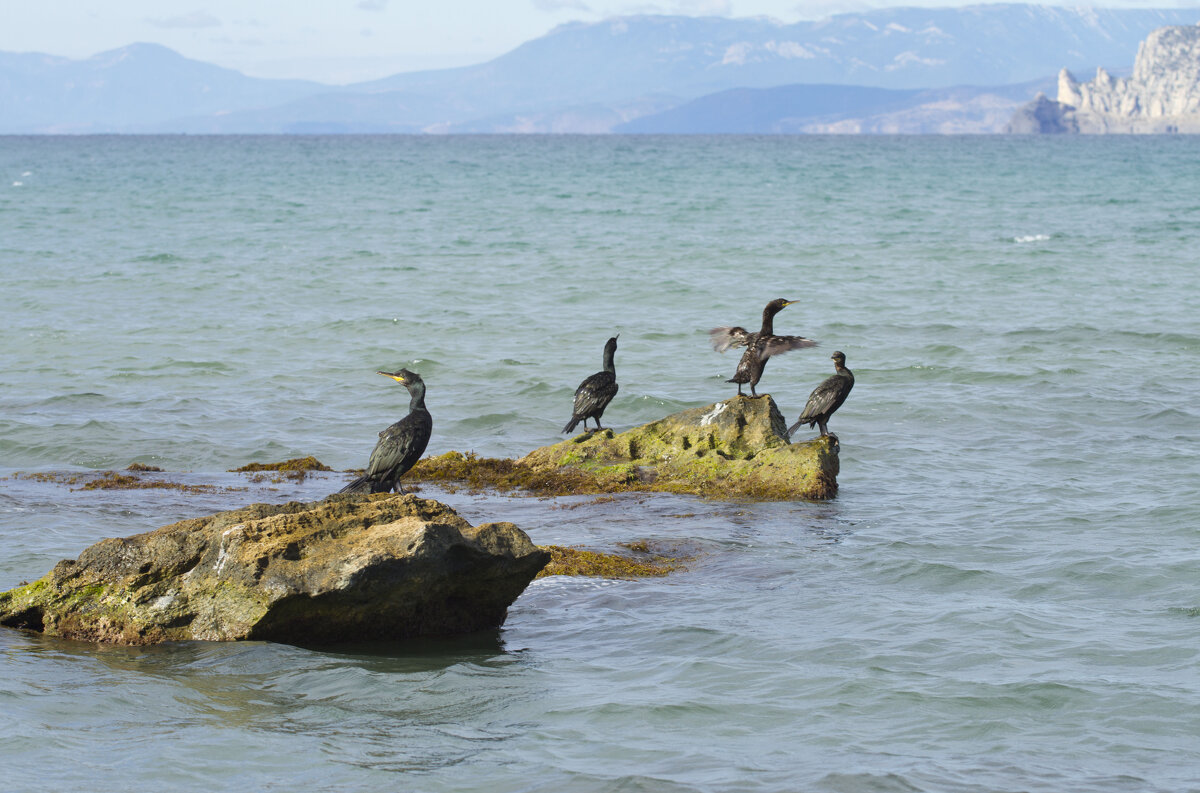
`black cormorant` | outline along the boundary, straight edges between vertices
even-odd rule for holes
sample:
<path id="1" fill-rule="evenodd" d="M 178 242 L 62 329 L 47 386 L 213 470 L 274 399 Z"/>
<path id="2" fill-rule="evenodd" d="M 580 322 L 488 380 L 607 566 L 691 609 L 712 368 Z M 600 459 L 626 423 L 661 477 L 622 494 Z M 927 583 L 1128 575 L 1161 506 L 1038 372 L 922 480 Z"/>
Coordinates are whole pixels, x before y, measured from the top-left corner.
<path id="1" fill-rule="evenodd" d="M 746 350 L 738 364 L 734 377 L 726 381 L 738 384 L 738 394 L 742 395 L 742 385 L 748 383 L 751 388 L 751 397 L 757 397 L 755 387 L 761 378 L 767 360 L 772 356 L 792 350 L 817 346 L 817 342 L 800 336 L 778 336 L 773 333 L 773 320 L 776 313 L 795 302 L 780 298 L 771 301 L 764 307 L 760 332 L 752 333 L 741 327 L 716 327 L 709 332 L 714 350 L 721 352 L 733 347 L 746 346 Z"/>
<path id="2" fill-rule="evenodd" d="M 825 380 L 813 390 L 804 409 L 797 422 L 788 429 L 789 438 L 801 425 L 807 424 L 810 428 L 815 424 L 819 425 L 821 437 L 830 436 L 836 441 L 838 436 L 828 431 L 827 424 L 830 417 L 844 402 L 854 385 L 854 375 L 845 365 L 845 354 L 836 350 L 831 357 L 834 362 L 836 373 Z"/>
<path id="3" fill-rule="evenodd" d="M 405 386 L 411 397 L 409 414 L 379 433 L 379 440 L 370 456 L 365 474 L 341 489 L 341 493 L 382 493 L 400 489 L 399 480 L 419 459 L 426 448 L 432 432 L 432 418 L 424 404 L 425 385 L 419 374 L 403 368 L 396 372 L 376 372 L 391 378 Z"/>
<path id="4" fill-rule="evenodd" d="M 614 363 L 614 355 L 617 348 L 617 337 L 612 337 L 605 344 L 603 356 L 603 370 L 588 377 L 580 384 L 575 392 L 573 410 L 570 421 L 564 426 L 562 432 L 571 433 L 581 420 L 587 432 L 587 418 L 595 419 L 596 430 L 603 429 L 600 424 L 600 419 L 604 411 L 618 391 Z"/>

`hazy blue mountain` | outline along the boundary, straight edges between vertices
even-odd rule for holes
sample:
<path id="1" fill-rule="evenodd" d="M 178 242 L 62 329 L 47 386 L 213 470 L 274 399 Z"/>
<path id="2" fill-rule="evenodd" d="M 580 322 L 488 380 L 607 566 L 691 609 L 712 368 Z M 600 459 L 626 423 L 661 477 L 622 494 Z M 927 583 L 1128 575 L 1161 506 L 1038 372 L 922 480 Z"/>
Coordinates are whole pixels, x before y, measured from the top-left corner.
<path id="1" fill-rule="evenodd" d="M 794 85 L 760 89 L 739 88 L 708 95 L 658 113 L 645 115 L 614 127 L 611 132 L 634 134 L 783 134 L 839 132 L 848 133 L 1001 133 L 1014 111 L 1038 93 L 1053 90 L 1053 78 L 1025 83 L 998 87 L 962 86 L 923 90 L 831 85 Z"/>
<path id="2" fill-rule="evenodd" d="M 654 16 L 625 17 L 598 23 L 565 25 L 486 64 L 461 69 L 398 75 L 360 86 L 365 89 L 449 92 L 478 107 L 536 110 L 566 102 L 609 101 L 645 94 L 668 94 L 691 98 L 735 87 L 766 87 L 799 83 L 856 85 L 889 88 L 928 88 L 1019 83 L 1055 74 L 1064 67 L 1086 72 L 1100 65 L 1113 68 L 1131 63 L 1141 40 L 1153 29 L 1170 24 L 1191 24 L 1200 19 L 1200 9 L 1094 9 L 1023 5 L 984 5 L 959 8 L 898 8 L 835 16 L 827 20 L 783 25 L 765 18 L 737 19 Z"/>
<path id="3" fill-rule="evenodd" d="M 188 59 L 159 44 L 133 44 L 80 61 L 29 53 L 0 53 L 0 133 L 116 131 L 187 115 L 217 113 L 244 108 L 278 104 L 323 89 L 319 83 L 291 80 L 266 80 L 248 77 L 239 72 Z"/>
<path id="4" fill-rule="evenodd" d="M 785 131 L 784 126 L 801 120 L 818 119 L 836 119 L 878 113 L 910 106 L 921 91 L 914 89 L 891 89 L 857 86 L 820 84 L 816 85 L 794 85 L 763 89 L 738 88 L 707 95 L 666 111 L 632 120 L 615 128 L 613 132 L 647 134 L 771 134 Z"/>
<path id="5" fill-rule="evenodd" d="M 203 114 L 142 125 L 138 132 L 205 134 L 252 133 L 259 134 L 351 134 L 426 133 L 431 119 L 458 116 L 454 100 L 439 96 L 397 91 L 377 93 L 357 93 L 323 86 L 323 91 L 279 105 L 215 114 Z"/>
<path id="6" fill-rule="evenodd" d="M 955 86 L 1016 84 L 1055 75 L 1063 66 L 1085 74 L 1101 64 L 1113 70 L 1131 64 L 1140 41 L 1158 26 L 1196 23 L 1200 9 L 1085 9 L 1011 4 L 929 9 L 899 8 L 840 15 L 821 21 L 784 25 L 765 18 L 743 19 L 637 16 L 565 25 L 500 57 L 478 66 L 403 74 L 342 88 L 301 81 L 262 80 L 184 58 L 155 45 L 134 45 L 80 61 L 37 55 L 0 54 L 0 132 L 371 132 L 524 131 L 601 132 L 700 97 L 733 89 L 757 89 L 804 84 L 898 90 L 939 89 Z M 860 91 L 835 101 L 832 89 L 811 89 L 815 101 L 865 102 L 885 95 Z"/>

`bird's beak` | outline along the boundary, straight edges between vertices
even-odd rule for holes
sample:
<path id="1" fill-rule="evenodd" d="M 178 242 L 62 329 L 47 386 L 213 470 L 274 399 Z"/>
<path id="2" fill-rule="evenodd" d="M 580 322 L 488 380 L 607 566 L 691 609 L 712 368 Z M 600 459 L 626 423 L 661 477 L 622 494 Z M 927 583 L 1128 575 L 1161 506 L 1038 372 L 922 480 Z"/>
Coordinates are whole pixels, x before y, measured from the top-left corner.
<path id="1" fill-rule="evenodd" d="M 800 301 L 788 301 L 784 303 L 784 307 L 789 306 L 798 302 Z"/>
<path id="2" fill-rule="evenodd" d="M 398 373 L 393 373 L 381 371 L 377 371 L 377 375 L 378 374 L 389 377 L 401 384 L 405 383 L 403 376 Z"/>

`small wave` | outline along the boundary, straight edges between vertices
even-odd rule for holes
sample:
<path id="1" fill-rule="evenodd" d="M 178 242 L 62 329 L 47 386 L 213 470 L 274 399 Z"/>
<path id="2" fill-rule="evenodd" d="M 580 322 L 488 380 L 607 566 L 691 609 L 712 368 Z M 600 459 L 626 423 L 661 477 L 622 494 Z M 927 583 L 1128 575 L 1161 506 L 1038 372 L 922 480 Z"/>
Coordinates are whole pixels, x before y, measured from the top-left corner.
<path id="1" fill-rule="evenodd" d="M 92 392 L 73 393 L 61 394 L 46 398 L 39 404 L 46 406 L 62 403 L 70 404 L 81 401 L 106 398 L 103 394 Z"/>
<path id="2" fill-rule="evenodd" d="M 180 262 L 184 260 L 183 258 L 174 254 L 165 253 L 150 254 L 134 257 L 131 261 L 138 263 L 165 263 Z"/>
<path id="3" fill-rule="evenodd" d="M 1013 241 L 1018 244 L 1048 241 L 1052 238 L 1048 235 L 1042 234 L 1038 234 L 1034 235 L 1029 235 L 1014 237 Z"/>

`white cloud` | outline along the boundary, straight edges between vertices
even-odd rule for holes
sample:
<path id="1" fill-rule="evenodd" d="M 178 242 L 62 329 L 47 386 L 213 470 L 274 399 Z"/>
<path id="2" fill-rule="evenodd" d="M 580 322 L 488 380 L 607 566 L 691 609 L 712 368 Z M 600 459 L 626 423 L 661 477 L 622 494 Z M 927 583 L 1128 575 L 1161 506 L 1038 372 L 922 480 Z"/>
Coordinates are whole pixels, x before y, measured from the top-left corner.
<path id="1" fill-rule="evenodd" d="M 697 16 L 732 16 L 733 6 L 732 0 L 668 0 L 667 2 L 629 3 L 622 4 L 616 11 L 619 15 L 666 15 Z"/>
<path id="2" fill-rule="evenodd" d="M 748 56 L 754 48 L 753 44 L 749 42 L 739 42 L 729 46 L 726 50 L 723 57 L 722 65 L 745 65 Z"/>
<path id="3" fill-rule="evenodd" d="M 765 44 L 765 49 L 785 59 L 811 59 L 816 57 L 814 53 L 799 43 L 792 41 L 770 41 Z"/>
<path id="4" fill-rule="evenodd" d="M 533 5 L 537 10 L 550 13 L 566 10 L 571 10 L 591 13 L 592 9 L 585 3 L 580 0 L 532 0 Z"/>
<path id="5" fill-rule="evenodd" d="M 793 6 L 794 13 L 801 19 L 813 20 L 824 19 L 837 14 L 861 13 L 872 9 L 884 3 L 876 3 L 871 0 L 806 0 Z"/>
<path id="6" fill-rule="evenodd" d="M 894 57 L 893 62 L 885 67 L 885 71 L 895 71 L 912 65 L 935 66 L 945 65 L 945 59 L 925 58 L 921 57 L 916 53 L 912 51 L 906 51 Z"/>
<path id="7" fill-rule="evenodd" d="M 692 16 L 731 16 L 733 8 L 731 0 L 673 0 L 671 5 L 675 13 Z"/>
<path id="8" fill-rule="evenodd" d="M 749 62 L 764 60 L 763 52 L 785 59 L 811 59 L 817 57 L 816 53 L 797 42 L 791 41 L 776 41 L 772 40 L 760 45 L 744 41 L 735 43 L 727 47 L 723 55 L 722 65 L 735 65 L 742 66 Z"/>
<path id="9" fill-rule="evenodd" d="M 196 29 L 210 27 L 220 27 L 222 23 L 219 19 L 204 11 L 195 11 L 188 14 L 173 17 L 159 18 L 147 18 L 146 21 L 151 25 L 162 28 L 179 28 Z"/>

